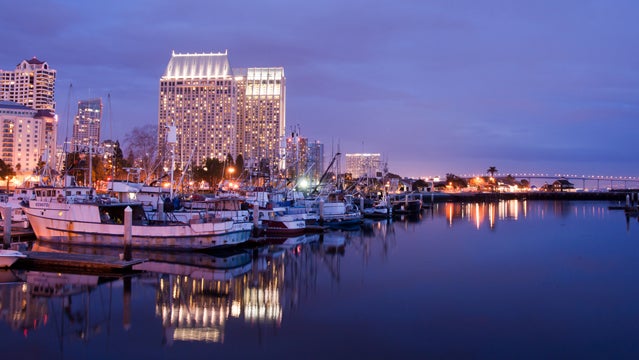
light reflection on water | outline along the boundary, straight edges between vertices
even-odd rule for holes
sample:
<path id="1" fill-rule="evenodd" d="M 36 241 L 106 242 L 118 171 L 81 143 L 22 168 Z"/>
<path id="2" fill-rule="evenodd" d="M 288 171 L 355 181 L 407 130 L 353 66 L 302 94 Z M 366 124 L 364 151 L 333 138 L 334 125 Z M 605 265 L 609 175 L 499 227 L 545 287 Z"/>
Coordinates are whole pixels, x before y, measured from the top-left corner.
<path id="1" fill-rule="evenodd" d="M 38 358 L 42 353 L 55 354 L 52 358 L 182 358 L 187 355 L 248 356 L 321 358 L 350 356 L 375 358 L 476 357 L 628 357 L 639 354 L 639 291 L 635 284 L 639 266 L 638 219 L 625 217 L 623 212 L 608 210 L 608 202 L 535 202 L 515 200 L 490 203 L 439 203 L 416 217 L 397 218 L 392 221 L 366 221 L 359 231 L 333 231 L 280 240 L 277 244 L 218 254 L 143 254 L 153 260 L 140 266 L 141 273 L 124 277 L 9 270 L 0 271 L 0 346 L 16 358 Z"/>

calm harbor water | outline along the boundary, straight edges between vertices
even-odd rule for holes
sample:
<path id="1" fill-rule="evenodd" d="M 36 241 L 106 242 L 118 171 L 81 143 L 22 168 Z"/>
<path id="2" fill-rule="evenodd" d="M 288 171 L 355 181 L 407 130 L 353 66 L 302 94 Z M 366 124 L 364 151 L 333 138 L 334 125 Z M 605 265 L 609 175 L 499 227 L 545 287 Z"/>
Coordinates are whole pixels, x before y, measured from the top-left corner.
<path id="1" fill-rule="evenodd" d="M 0 352 L 5 359 L 121 359 L 250 358 L 298 358 L 302 359 L 359 358 L 533 358 L 639 358 L 639 222 L 636 217 L 627 219 L 622 211 L 608 210 L 609 202 L 506 201 L 488 204 L 439 204 L 416 218 L 366 222 L 361 229 L 302 236 L 283 243 L 237 252 L 180 255 L 144 254 L 155 260 L 144 264 L 139 274 L 118 279 L 94 275 L 0 270 Z"/>

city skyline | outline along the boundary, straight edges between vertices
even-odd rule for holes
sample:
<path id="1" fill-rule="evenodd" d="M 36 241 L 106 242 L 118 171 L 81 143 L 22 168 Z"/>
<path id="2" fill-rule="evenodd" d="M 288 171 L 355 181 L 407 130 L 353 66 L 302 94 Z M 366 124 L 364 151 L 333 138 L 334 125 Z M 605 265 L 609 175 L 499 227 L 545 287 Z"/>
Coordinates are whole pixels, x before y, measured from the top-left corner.
<path id="1" fill-rule="evenodd" d="M 76 101 L 110 95 L 110 103 L 104 107 L 102 137 L 123 141 L 126 130 L 158 123 L 158 85 L 171 52 L 193 53 L 229 51 L 234 67 L 266 66 L 286 68 L 287 88 L 287 128 L 298 127 L 301 136 L 324 143 L 327 160 L 332 152 L 351 153 L 381 153 L 393 173 L 411 177 L 484 172 L 494 165 L 500 174 L 526 172 L 637 176 L 637 161 L 633 144 L 639 129 L 637 48 L 632 45 L 639 32 L 634 16 L 639 5 L 631 1 L 558 2 L 544 1 L 517 3 L 496 1 L 474 2 L 350 1 L 307 4 L 292 1 L 264 2 L 244 1 L 214 5 L 204 1 L 166 2 L 112 2 L 108 6 L 79 2 L 32 1 L 26 4 L 8 3 L 0 17 L 0 40 L 6 45 L 0 56 L 0 69 L 11 70 L 20 62 L 36 56 L 57 71 L 55 102 L 59 121 L 58 139 L 70 136 Z M 11 15 L 29 8 L 28 18 Z M 98 10 L 101 16 L 85 16 Z"/>

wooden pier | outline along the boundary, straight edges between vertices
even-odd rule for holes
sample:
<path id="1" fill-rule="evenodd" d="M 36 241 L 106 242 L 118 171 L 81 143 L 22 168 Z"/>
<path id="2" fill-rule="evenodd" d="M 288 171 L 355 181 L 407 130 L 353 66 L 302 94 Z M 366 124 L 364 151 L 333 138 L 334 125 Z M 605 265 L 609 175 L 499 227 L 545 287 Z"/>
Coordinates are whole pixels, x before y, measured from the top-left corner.
<path id="1" fill-rule="evenodd" d="M 98 255 L 78 254 L 55 252 L 45 252 L 23 251 L 27 257 L 19 260 L 12 266 L 15 268 L 34 270 L 44 270 L 48 271 L 63 270 L 81 270 L 85 273 L 121 273 L 133 271 L 133 266 L 147 261 L 146 259 L 139 259 L 123 260 L 118 257 Z"/>

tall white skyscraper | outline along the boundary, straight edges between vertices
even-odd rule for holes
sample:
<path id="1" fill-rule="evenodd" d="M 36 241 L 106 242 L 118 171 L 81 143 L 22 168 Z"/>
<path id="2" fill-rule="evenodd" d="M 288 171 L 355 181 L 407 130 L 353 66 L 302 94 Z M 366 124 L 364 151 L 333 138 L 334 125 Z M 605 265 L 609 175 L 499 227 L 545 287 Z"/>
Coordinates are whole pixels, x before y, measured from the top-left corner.
<path id="1" fill-rule="evenodd" d="M 192 163 L 197 166 L 204 164 L 207 158 L 216 158 L 223 161 L 229 154 L 235 159 L 239 153 L 243 155 L 245 165 L 256 164 L 261 160 L 280 157 L 285 127 L 285 80 L 282 68 L 258 68 L 234 69 L 230 66 L 227 52 L 220 53 L 180 54 L 174 52 L 160 81 L 158 129 L 158 140 L 160 152 L 167 160 L 169 149 L 165 148 L 167 130 L 167 126 L 175 126 L 177 131 L 177 140 L 174 146 L 176 167 L 182 167 L 191 159 Z"/>

